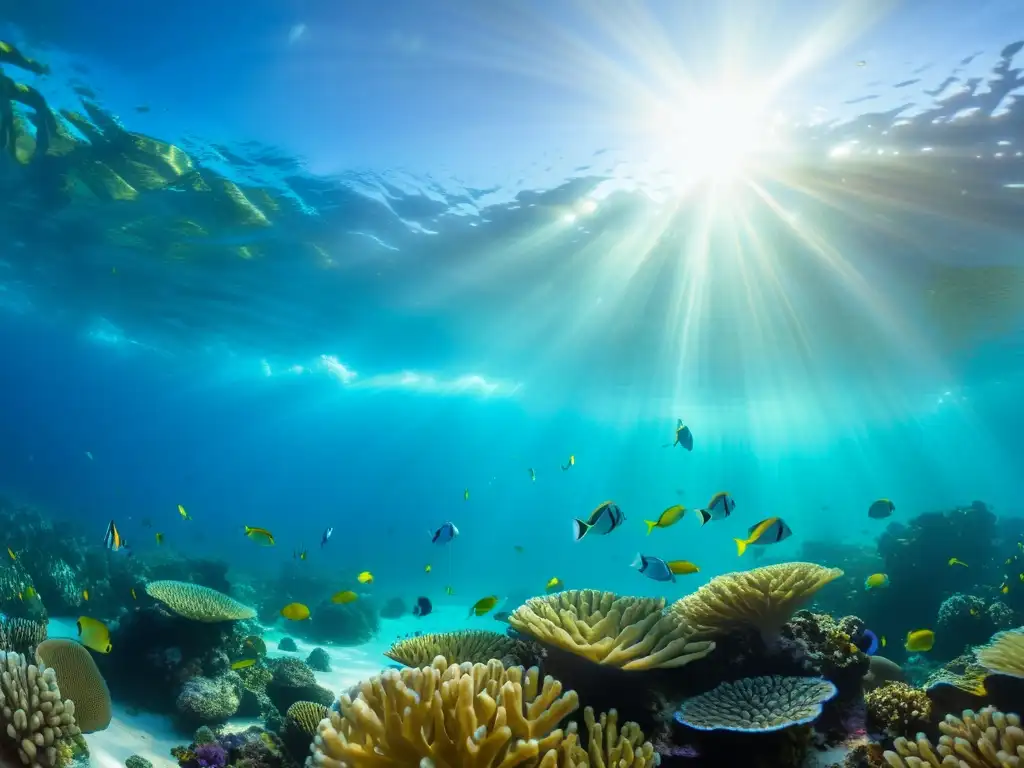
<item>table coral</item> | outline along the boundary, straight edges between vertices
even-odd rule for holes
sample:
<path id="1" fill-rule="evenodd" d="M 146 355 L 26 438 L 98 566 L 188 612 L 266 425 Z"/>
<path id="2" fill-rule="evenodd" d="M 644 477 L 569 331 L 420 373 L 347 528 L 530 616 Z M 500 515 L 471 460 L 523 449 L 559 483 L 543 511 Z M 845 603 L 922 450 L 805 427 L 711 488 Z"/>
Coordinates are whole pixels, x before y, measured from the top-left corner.
<path id="1" fill-rule="evenodd" d="M 537 649 L 531 648 L 528 643 L 506 635 L 484 630 L 465 630 L 456 632 L 434 633 L 409 637 L 397 640 L 383 655 L 409 667 L 427 667 L 438 655 L 453 663 L 485 663 L 491 659 L 499 659 L 507 666 L 525 665 L 536 657 Z"/>
<path id="2" fill-rule="evenodd" d="M 795 725 L 811 723 L 821 715 L 823 705 L 837 694 L 837 688 L 830 682 L 818 677 L 794 677 L 773 675 L 757 677 L 722 683 L 712 690 L 687 700 L 675 715 L 676 721 L 691 728 L 708 731 L 721 730 L 749 733 L 761 733 L 785 729 Z"/>
<path id="3" fill-rule="evenodd" d="M 194 621 L 209 623 L 251 619 L 256 615 L 253 609 L 216 590 L 196 584 L 165 580 L 151 582 L 145 586 L 147 594 L 162 603 L 175 614 Z"/>

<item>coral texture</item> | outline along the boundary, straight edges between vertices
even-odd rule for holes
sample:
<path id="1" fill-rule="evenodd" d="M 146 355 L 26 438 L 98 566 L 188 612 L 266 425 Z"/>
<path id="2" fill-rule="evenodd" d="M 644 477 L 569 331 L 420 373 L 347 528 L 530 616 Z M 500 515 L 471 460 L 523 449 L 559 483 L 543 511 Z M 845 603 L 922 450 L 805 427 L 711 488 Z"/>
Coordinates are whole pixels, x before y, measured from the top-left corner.
<path id="1" fill-rule="evenodd" d="M 499 659 L 507 666 L 523 665 L 534 657 L 535 653 L 524 642 L 499 633 L 481 630 L 465 630 L 452 632 L 438 633 L 409 637 L 397 641 L 383 654 L 393 660 L 410 667 L 429 666 L 437 656 L 442 656 L 451 663 L 485 663 L 491 659 Z"/>
<path id="2" fill-rule="evenodd" d="M 692 626 L 677 616 L 664 614 L 664 599 L 625 597 L 595 590 L 570 590 L 528 600 L 526 604 L 516 609 L 508 619 L 512 627 L 541 641 L 597 663 L 626 670 L 640 670 L 680 667 L 706 656 L 715 648 L 714 642 L 694 640 Z"/>
<path id="3" fill-rule="evenodd" d="M 929 676 L 923 687 L 930 692 L 938 687 L 949 686 L 975 696 L 982 696 L 986 695 L 985 681 L 989 673 L 988 669 L 978 663 L 973 655 L 965 654 L 946 663 L 942 668 L 935 671 Z"/>
<path id="4" fill-rule="evenodd" d="M 149 582 L 146 586 L 146 593 L 163 604 L 172 612 L 190 620 L 209 623 L 250 619 L 256 616 L 255 611 L 221 592 L 195 584 L 166 580 Z"/>
<path id="5" fill-rule="evenodd" d="M 961 719 L 949 714 L 939 725 L 941 734 L 938 745 L 933 745 L 923 733 L 918 733 L 915 742 L 899 737 L 894 742 L 894 751 L 885 751 L 884 757 L 888 765 L 894 768 L 920 768 L 924 766 L 959 768 L 1014 768 L 1024 764 L 1024 732 L 1021 728 L 1020 717 L 1014 714 L 1003 714 L 990 706 L 977 713 L 965 709 Z"/>
<path id="6" fill-rule="evenodd" d="M 716 577 L 699 589 L 675 602 L 670 608 L 670 612 L 696 628 L 699 637 L 713 637 L 741 627 L 754 626 L 766 635 L 774 635 L 786 621 L 822 587 L 843 575 L 843 570 L 802 562 L 794 562 L 765 566 L 747 571 L 724 574 Z"/>
<path id="7" fill-rule="evenodd" d="M 821 714 L 823 705 L 837 694 L 837 689 L 832 683 L 821 678 L 809 677 L 763 676 L 722 683 L 712 690 L 687 700 L 675 715 L 676 722 L 698 730 L 722 730 L 759 733 L 780 730 L 796 725 L 813 722 Z"/>
<path id="8" fill-rule="evenodd" d="M 992 637 L 989 643 L 977 649 L 976 654 L 978 663 L 994 673 L 1020 678 L 1024 678 L 1024 629 L 1015 629 L 1001 632 Z"/>
<path id="9" fill-rule="evenodd" d="M 1 616 L 0 621 L 0 651 L 10 651 L 30 655 L 31 650 L 47 638 L 47 622 L 30 619 Z"/>
<path id="10" fill-rule="evenodd" d="M 177 711 L 187 723 L 217 724 L 224 722 L 237 712 L 241 701 L 241 679 L 233 674 L 218 678 L 192 677 L 182 687 L 176 702 Z"/>
<path id="11" fill-rule="evenodd" d="M 312 670 L 303 661 L 293 658 L 276 659 L 271 663 L 272 677 L 265 687 L 267 696 L 279 712 L 286 712 L 296 701 L 313 701 L 326 705 L 332 702 L 334 697 L 330 691 L 318 685 Z"/>
<path id="12" fill-rule="evenodd" d="M 602 714 L 597 720 L 591 707 L 585 707 L 584 720 L 588 733 L 587 744 L 585 748 L 578 742 L 576 722 L 570 723 L 559 751 L 562 758 L 559 764 L 567 768 L 642 768 L 659 765 L 661 756 L 656 753 L 651 743 L 644 740 L 644 734 L 635 723 L 627 722 L 619 730 L 617 713 L 614 709 Z"/>
<path id="13" fill-rule="evenodd" d="M 6 726 L 2 732 L 15 744 L 22 763 L 33 768 L 54 768 L 59 765 L 60 752 L 67 750 L 72 739 L 80 734 L 75 718 L 75 706 L 72 700 L 62 700 L 54 670 L 43 665 L 29 665 L 21 654 L 10 652 L 5 655 L 0 682 L 0 713 Z"/>
<path id="14" fill-rule="evenodd" d="M 152 762 L 136 754 L 132 754 L 125 761 L 125 768 L 153 768 Z"/>
<path id="15" fill-rule="evenodd" d="M 907 735 L 926 725 L 931 713 L 931 701 L 923 690 L 915 688 L 901 682 L 890 682 L 865 694 L 869 725 L 873 730 L 882 731 L 891 736 Z"/>
<path id="16" fill-rule="evenodd" d="M 73 640 L 60 638 L 44 640 L 36 650 L 37 658 L 47 666 L 53 668 L 62 689 L 62 693 L 75 702 L 75 714 L 78 727 L 85 733 L 100 731 L 108 727 L 112 718 L 112 701 L 107 685 L 88 649 Z"/>
<path id="17" fill-rule="evenodd" d="M 299 701 L 290 706 L 285 714 L 286 722 L 308 736 L 311 741 L 321 720 L 327 717 L 328 707 L 315 702 Z"/>

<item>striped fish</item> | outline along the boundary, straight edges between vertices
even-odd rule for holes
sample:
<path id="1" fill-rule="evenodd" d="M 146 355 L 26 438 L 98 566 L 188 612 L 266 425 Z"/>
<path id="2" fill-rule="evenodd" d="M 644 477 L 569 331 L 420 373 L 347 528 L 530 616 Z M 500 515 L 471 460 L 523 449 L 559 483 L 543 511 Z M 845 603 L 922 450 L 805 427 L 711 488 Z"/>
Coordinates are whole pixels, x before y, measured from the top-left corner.
<path id="1" fill-rule="evenodd" d="M 127 542 L 121 536 L 115 523 L 112 519 L 108 524 L 103 540 L 104 546 L 109 550 L 116 552 L 127 547 Z"/>

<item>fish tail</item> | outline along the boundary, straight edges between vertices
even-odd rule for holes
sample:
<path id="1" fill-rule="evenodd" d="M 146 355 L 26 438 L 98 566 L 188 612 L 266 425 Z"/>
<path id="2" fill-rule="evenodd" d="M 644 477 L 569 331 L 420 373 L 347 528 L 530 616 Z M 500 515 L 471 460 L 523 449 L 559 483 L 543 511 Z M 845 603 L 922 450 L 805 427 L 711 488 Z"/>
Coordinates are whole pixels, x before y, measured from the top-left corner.
<path id="1" fill-rule="evenodd" d="M 737 546 L 737 552 L 738 556 L 742 556 L 746 550 L 749 543 L 749 541 L 741 539 L 736 538 L 734 540 Z"/>
<path id="2" fill-rule="evenodd" d="M 704 509 L 698 509 L 696 512 L 699 517 L 701 521 L 701 527 L 711 520 L 711 513 Z"/>
<path id="3" fill-rule="evenodd" d="M 643 558 L 642 554 L 638 552 L 633 562 L 632 563 L 632 567 L 642 571 L 643 569 Z"/>
<path id="4" fill-rule="evenodd" d="M 644 522 L 647 527 L 647 535 L 650 535 L 655 527 L 658 525 L 657 521 L 653 521 L 645 520 Z"/>
<path id="5" fill-rule="evenodd" d="M 579 519 L 573 519 L 573 533 L 574 541 L 578 541 L 582 539 L 588 531 L 590 526 L 585 522 Z"/>

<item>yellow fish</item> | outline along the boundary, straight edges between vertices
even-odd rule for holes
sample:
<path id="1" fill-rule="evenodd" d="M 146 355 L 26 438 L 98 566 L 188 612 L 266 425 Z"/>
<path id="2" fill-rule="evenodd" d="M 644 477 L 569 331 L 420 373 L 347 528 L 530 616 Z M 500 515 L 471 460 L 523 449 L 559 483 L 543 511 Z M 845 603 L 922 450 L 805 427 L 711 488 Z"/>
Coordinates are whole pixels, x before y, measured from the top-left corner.
<path id="1" fill-rule="evenodd" d="M 22 592 L 18 592 L 17 595 L 19 600 L 24 601 L 24 596 Z"/>
<path id="2" fill-rule="evenodd" d="M 1004 582 L 1000 587 L 1000 592 L 1003 594 L 1008 594 L 1009 590 L 1008 586 L 1009 585 Z"/>
<path id="3" fill-rule="evenodd" d="M 865 589 L 870 589 L 886 587 L 889 585 L 889 577 L 883 573 L 876 573 L 869 576 L 865 580 Z"/>
<path id="4" fill-rule="evenodd" d="M 269 530 L 259 527 L 244 526 L 245 535 L 252 540 L 264 546 L 272 546 L 275 544 L 273 535 Z"/>
<path id="5" fill-rule="evenodd" d="M 133 600 L 137 600 L 137 597 L 136 592 L 134 588 L 131 588 L 130 592 L 133 599 Z"/>
<path id="6" fill-rule="evenodd" d="M 556 577 L 552 577 L 546 584 L 545 588 L 548 593 L 556 592 L 563 590 L 564 584 L 560 578 Z"/>
<path id="7" fill-rule="evenodd" d="M 237 670 L 247 668 L 252 666 L 256 664 L 256 659 L 248 658 L 250 659 L 242 659 L 234 662 L 230 665 L 232 670 Z"/>
<path id="8" fill-rule="evenodd" d="M 26 587 L 24 591 L 24 595 L 25 599 L 31 599 L 37 596 L 37 593 L 33 586 L 29 585 L 31 586 Z"/>
<path id="9" fill-rule="evenodd" d="M 156 532 L 158 533 L 155 533 L 155 539 L 158 546 L 161 545 L 164 541 L 164 534 L 160 532 Z"/>
<path id="10" fill-rule="evenodd" d="M 84 600 L 87 601 L 89 600 L 89 593 L 87 589 L 84 589 L 81 594 Z"/>
<path id="11" fill-rule="evenodd" d="M 739 557 L 743 555 L 749 545 L 754 544 L 770 544 L 779 542 L 789 537 L 792 533 L 787 524 L 779 517 L 770 517 L 756 524 L 749 529 L 747 539 L 735 539 Z"/>
<path id="12" fill-rule="evenodd" d="M 369 571 L 362 571 L 357 577 L 357 581 L 362 584 L 372 584 L 374 580 L 373 574 Z"/>
<path id="13" fill-rule="evenodd" d="M 654 528 L 667 528 L 682 519 L 686 511 L 685 506 L 677 504 L 669 507 L 662 512 L 656 521 L 644 520 L 647 527 L 647 535 L 650 535 Z"/>
<path id="14" fill-rule="evenodd" d="M 933 630 L 922 629 L 908 632 L 905 647 L 909 652 L 926 652 L 931 650 L 934 644 L 935 637 Z"/>
<path id="15" fill-rule="evenodd" d="M 464 491 L 464 500 L 468 501 L 470 497 L 470 493 L 468 488 L 467 487 Z"/>
<path id="16" fill-rule="evenodd" d="M 668 561 L 666 564 L 671 572 L 676 575 L 687 575 L 697 573 L 699 572 L 699 568 L 693 562 L 682 560 Z"/>
<path id="17" fill-rule="evenodd" d="M 483 616 L 495 607 L 499 601 L 499 597 L 494 595 L 479 599 L 470 609 L 469 615 Z"/>
<path id="18" fill-rule="evenodd" d="M 955 557 L 951 557 L 947 562 L 947 566 L 954 566 L 958 565 L 964 567 L 970 567 L 966 563 L 962 561 Z"/>
<path id="19" fill-rule="evenodd" d="M 448 585 L 445 589 L 446 594 L 450 596 L 454 594 L 454 590 L 452 586 Z"/>
<path id="20" fill-rule="evenodd" d="M 977 608 L 973 607 L 970 610 L 970 615 L 975 617 L 979 615 L 979 611 Z"/>
<path id="21" fill-rule="evenodd" d="M 575 456 L 570 454 L 567 464 L 561 466 L 562 471 L 566 471 L 575 465 Z"/>
<path id="22" fill-rule="evenodd" d="M 345 604 L 353 602 L 358 599 L 358 595 L 354 591 L 348 590 L 341 591 L 334 594 L 331 599 L 334 604 Z"/>
<path id="23" fill-rule="evenodd" d="M 17 558 L 15 554 L 9 546 L 7 549 L 9 556 L 12 561 L 16 561 L 18 559 Z"/>
<path id="24" fill-rule="evenodd" d="M 310 612 L 307 606 L 301 603 L 293 602 L 281 609 L 280 613 L 284 618 L 295 621 L 300 621 L 310 618 Z"/>
<path id="25" fill-rule="evenodd" d="M 108 654 L 112 649 L 108 628 L 103 622 L 82 615 L 77 622 L 78 636 L 83 645 L 99 653 Z"/>
<path id="26" fill-rule="evenodd" d="M 431 573 L 432 571 L 432 566 L 431 564 L 427 564 L 423 570 L 427 573 Z"/>
<path id="27" fill-rule="evenodd" d="M 182 519 L 186 520 L 190 520 L 192 519 L 182 504 L 178 504 L 177 509 Z"/>

